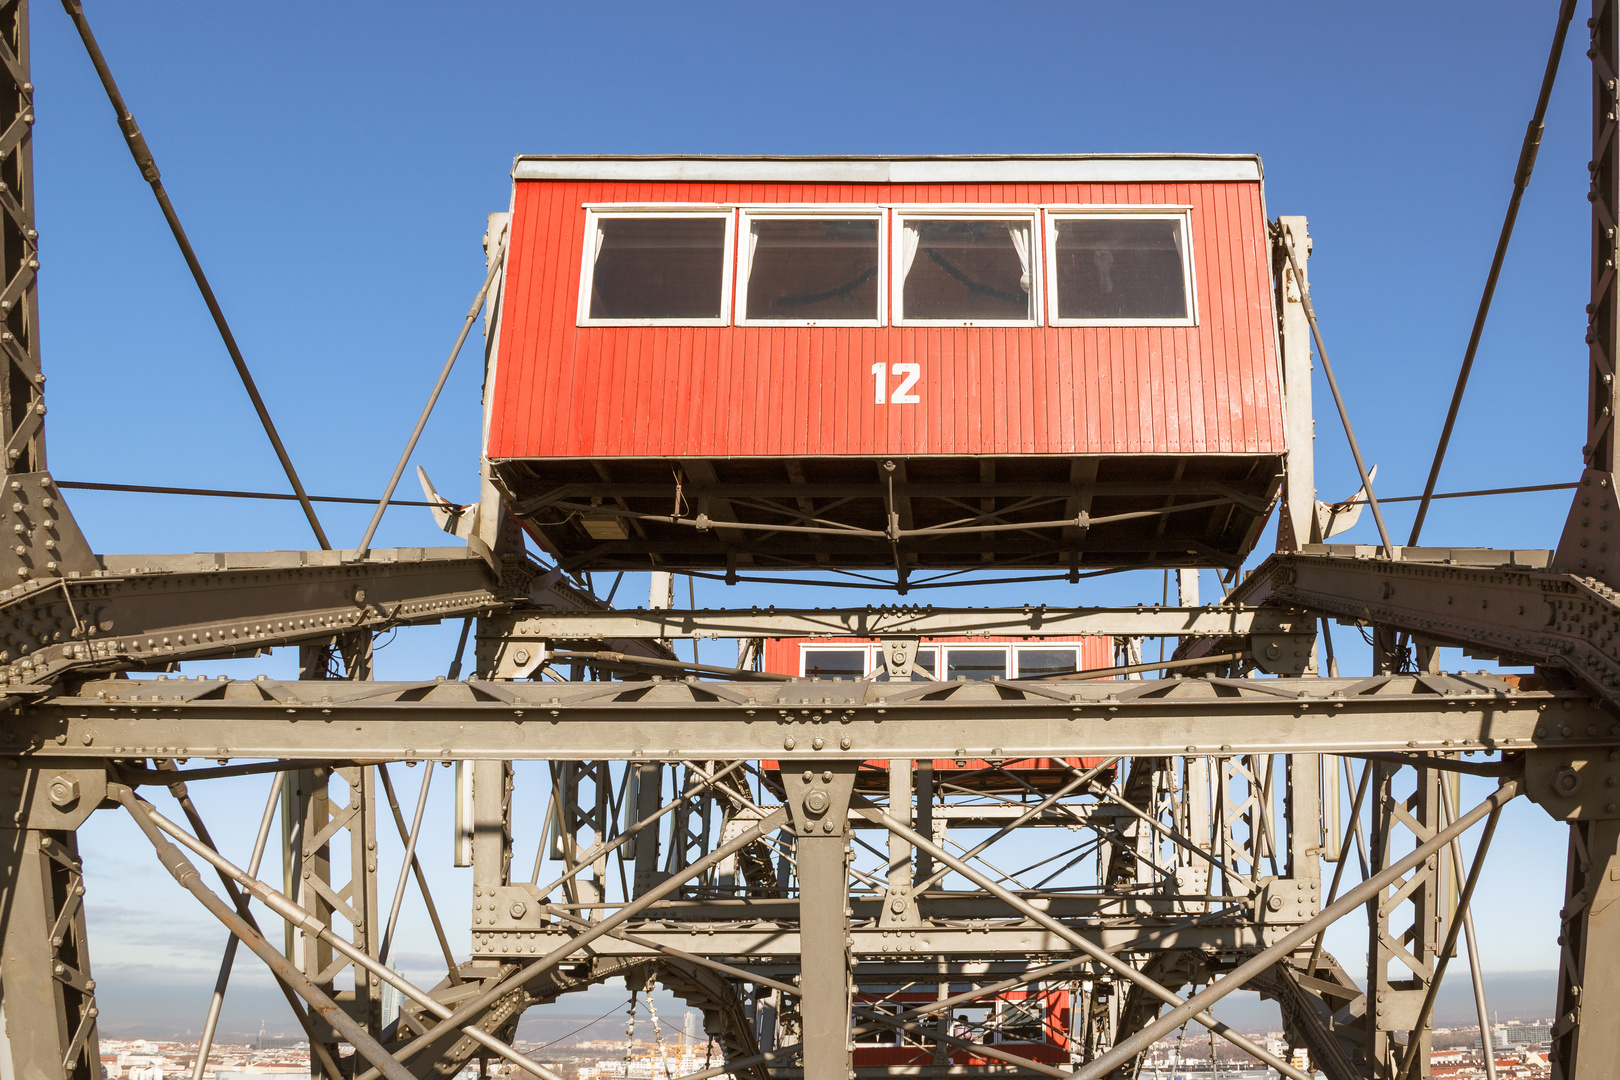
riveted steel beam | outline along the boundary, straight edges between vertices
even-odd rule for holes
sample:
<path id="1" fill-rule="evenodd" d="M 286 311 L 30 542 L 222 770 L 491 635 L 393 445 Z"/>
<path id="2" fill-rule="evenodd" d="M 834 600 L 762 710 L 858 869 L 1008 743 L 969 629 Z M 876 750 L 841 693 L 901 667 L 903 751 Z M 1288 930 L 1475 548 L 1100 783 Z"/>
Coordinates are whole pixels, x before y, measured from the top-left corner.
<path id="1" fill-rule="evenodd" d="M 1001 609 L 981 608 L 891 607 L 577 611 L 516 612 L 500 625 L 501 632 L 514 637 L 559 640 L 629 638 L 682 638 L 946 636 L 1200 636 L 1296 633 L 1314 635 L 1313 618 L 1284 609 L 1223 606 L 1180 608 L 1136 605 L 1128 608 L 1069 608 L 1040 606 Z"/>
<path id="2" fill-rule="evenodd" d="M 1103 683 L 971 682 L 921 684 L 802 680 L 785 683 L 520 683 L 470 682 L 361 683 L 194 680 L 104 680 L 15 710 L 0 734 L 0 756 L 267 758 L 312 760 L 399 758 L 577 760 L 828 760 L 971 758 L 990 760 L 1107 754 L 1178 755 L 1400 750 L 1517 750 L 1620 745 L 1620 722 L 1577 691 L 1524 690 L 1488 675 L 1424 675 L 1345 679 L 1178 679 Z"/>

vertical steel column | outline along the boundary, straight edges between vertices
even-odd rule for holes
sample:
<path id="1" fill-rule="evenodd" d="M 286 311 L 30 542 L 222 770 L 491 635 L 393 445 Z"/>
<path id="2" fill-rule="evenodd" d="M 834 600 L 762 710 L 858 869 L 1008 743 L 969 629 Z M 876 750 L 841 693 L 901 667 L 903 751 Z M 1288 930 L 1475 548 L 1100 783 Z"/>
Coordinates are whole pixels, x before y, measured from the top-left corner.
<path id="1" fill-rule="evenodd" d="M 513 786 L 512 762 L 500 760 L 478 760 L 471 763 L 473 809 L 472 832 L 473 879 L 475 887 L 502 886 L 509 883 L 512 854 L 511 805 Z"/>
<path id="2" fill-rule="evenodd" d="M 852 762 L 825 763 L 820 770 L 782 771 L 793 821 L 799 886 L 801 957 L 800 996 L 804 1080 L 847 1080 L 851 1073 L 850 1042 L 850 950 L 848 896 L 848 810 L 858 763 Z"/>
<path id="3" fill-rule="evenodd" d="M 888 918 L 905 913 L 911 903 L 912 869 L 912 849 L 910 844 L 896 834 L 890 832 L 888 841 L 887 894 L 880 918 Z M 914 822 L 912 778 L 912 760 L 898 759 L 889 761 L 889 813 L 909 826 Z"/>
<path id="4" fill-rule="evenodd" d="M 1314 422 L 1312 408 L 1311 332 L 1301 299 L 1301 283 L 1289 261 L 1290 245 L 1299 276 L 1308 288 L 1307 262 L 1312 248 L 1305 218 L 1301 216 L 1280 217 L 1272 231 L 1272 267 L 1276 293 L 1279 350 L 1283 376 L 1285 437 L 1288 452 L 1277 541 L 1278 551 L 1294 551 L 1304 544 L 1321 541 L 1315 522 L 1314 449 Z"/>
<path id="5" fill-rule="evenodd" d="M 624 856 L 634 858 L 633 894 L 638 896 L 659 883 L 663 878 L 659 871 L 660 837 L 662 825 L 642 832 L 631 840 Z M 626 767 L 637 772 L 637 780 L 633 788 L 637 799 L 633 812 L 635 821 L 647 820 L 662 807 L 662 788 L 663 766 L 657 763 L 632 763 Z"/>
<path id="6" fill-rule="evenodd" d="M 1551 1062 L 1553 1080 L 1612 1080 L 1620 1076 L 1620 947 L 1620 819 L 1571 821 L 1565 907 L 1562 913 L 1561 955 L 1557 1013 L 1554 1023 Z"/>
<path id="7" fill-rule="evenodd" d="M 287 773 L 283 795 L 284 891 L 330 927 L 336 918 L 350 924 L 353 945 L 375 959 L 379 953 L 382 930 L 377 887 L 377 851 L 375 777 L 371 766 L 317 767 Z M 328 994 L 375 1037 L 382 1030 L 380 979 L 355 967 L 352 990 L 337 991 L 334 980 L 350 961 L 336 954 L 328 942 L 288 925 L 286 953 L 311 982 Z M 369 632 L 357 632 L 299 646 L 300 678 L 366 680 L 372 677 L 372 637 Z M 338 1061 L 339 1032 L 313 1012 L 310 1021 L 330 1060 Z M 347 884 L 334 883 L 332 840 L 347 834 Z M 348 789 L 347 802 L 335 806 L 330 784 L 334 774 Z"/>
<path id="8" fill-rule="evenodd" d="M 14 828 L 0 830 L 0 918 L 3 922 L 3 937 L 0 941 L 0 1073 L 21 1080 L 101 1080 L 93 979 L 90 972 L 83 904 L 84 887 L 74 832 Z M 38 774 L 10 774 L 27 782 Z"/>
<path id="9" fill-rule="evenodd" d="M 1429 1077 L 1432 1024 L 1421 1018 L 1421 1005 L 1433 976 L 1445 920 L 1438 855 L 1432 855 L 1412 870 L 1410 876 L 1380 890 L 1369 904 L 1369 940 L 1367 984 L 1366 1044 L 1373 1075 L 1398 1076 L 1408 1055 L 1417 1055 L 1417 1063 L 1410 1075 L 1413 1080 Z M 1371 839 L 1371 872 L 1375 875 L 1396 861 L 1406 845 L 1393 842 L 1397 830 L 1406 829 L 1420 846 L 1440 831 L 1440 771 L 1431 769 L 1414 769 L 1415 787 L 1409 798 L 1396 794 L 1394 782 L 1402 767 L 1372 763 L 1374 807 Z M 1411 977 L 1390 977 L 1392 965 L 1407 969 Z M 1408 1033 L 1404 1048 L 1394 1037 L 1396 1032 Z M 1410 915 L 1410 925 L 1399 926 L 1403 915 Z"/>
<path id="10" fill-rule="evenodd" d="M 1617 158 L 1617 65 L 1620 61 L 1620 14 L 1609 0 L 1594 0 L 1590 52 L 1593 68 L 1593 148 L 1591 160 L 1592 246 L 1592 287 L 1587 337 L 1589 348 L 1589 411 L 1585 458 L 1588 469 L 1613 474 L 1620 462 L 1614 428 L 1616 344 L 1620 339 L 1620 283 L 1616 279 L 1616 216 L 1620 211 L 1620 162 Z"/>
<path id="11" fill-rule="evenodd" d="M 5 185 L 0 190 L 0 274 L 0 347 L 7 355 L 6 374 L 0 381 L 0 434 L 6 442 L 3 468 L 7 474 L 43 471 L 45 467 L 43 383 L 37 336 L 38 312 L 36 273 L 39 265 L 34 217 L 31 133 L 33 116 L 27 0 L 15 0 L 0 7 L 0 181 Z"/>
<path id="12" fill-rule="evenodd" d="M 8 539 L 0 548 L 0 580 L 6 588 L 26 580 L 96 570 L 97 564 L 46 470 L 43 385 L 38 328 L 38 235 L 35 231 L 31 134 L 34 121 L 30 67 L 29 10 L 28 0 L 0 0 L 0 363 L 5 369 L 0 375 L 0 470 L 9 489 L 0 516 L 0 528 Z"/>

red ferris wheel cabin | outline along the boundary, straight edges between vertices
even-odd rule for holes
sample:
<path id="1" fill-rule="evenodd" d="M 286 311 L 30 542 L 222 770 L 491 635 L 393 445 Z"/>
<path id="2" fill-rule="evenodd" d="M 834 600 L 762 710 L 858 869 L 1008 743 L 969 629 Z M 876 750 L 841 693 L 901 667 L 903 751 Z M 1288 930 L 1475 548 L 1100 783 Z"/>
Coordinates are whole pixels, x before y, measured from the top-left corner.
<path id="1" fill-rule="evenodd" d="M 648 158 L 520 157 L 515 166 L 507 261 L 491 339 L 485 447 L 494 480 L 531 533 L 568 568 L 799 569 L 834 566 L 897 569 L 991 567 L 1231 566 L 1251 548 L 1277 494 L 1286 445 L 1260 162 L 1252 155 L 953 158 Z"/>

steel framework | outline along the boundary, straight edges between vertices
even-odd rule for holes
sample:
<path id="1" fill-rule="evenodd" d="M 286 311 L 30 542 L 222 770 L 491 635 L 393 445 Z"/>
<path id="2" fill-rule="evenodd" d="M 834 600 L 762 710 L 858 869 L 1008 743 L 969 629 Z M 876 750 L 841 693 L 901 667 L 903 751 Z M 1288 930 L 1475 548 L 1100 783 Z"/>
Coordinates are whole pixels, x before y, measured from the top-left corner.
<path id="1" fill-rule="evenodd" d="M 1133 608 L 672 610 L 667 576 L 647 609 L 617 610 L 521 553 L 486 467 L 484 506 L 440 514 L 461 548 L 363 550 L 118 557 L 92 554 L 46 469 L 35 282 L 27 0 L 0 0 L 0 409 L 12 544 L 0 553 L 0 693 L 8 710 L 0 736 L 0 1076 L 98 1080 L 97 1010 L 74 831 L 96 811 L 128 813 L 167 870 L 233 934 L 206 1026 L 199 1078 L 239 942 L 267 964 L 311 1043 L 313 1071 L 328 1080 L 451 1076 L 476 1057 L 556 1080 L 513 1045 L 524 1010 L 612 978 L 665 988 L 700 1010 L 722 1060 L 678 1079 L 975 1075 L 1131 1078 L 1146 1046 L 1183 1024 L 1198 1024 L 1293 1080 L 1426 1079 L 1435 992 L 1461 939 L 1479 980 L 1468 905 L 1501 806 L 1522 794 L 1570 826 L 1554 1072 L 1559 1080 L 1620 1078 L 1620 567 L 1606 549 L 1620 516 L 1612 395 L 1620 332 L 1616 253 L 1619 11 L 1597 0 L 1591 25 L 1594 101 L 1591 399 L 1585 470 L 1556 552 L 1327 546 L 1336 512 L 1315 501 L 1310 452 L 1312 335 L 1305 219 L 1279 218 L 1272 242 L 1292 457 L 1280 485 L 1280 549 L 1217 605 Z M 913 665 L 921 637 L 979 634 L 1180 638 L 1170 677 L 935 682 Z M 742 661 L 734 670 L 677 662 L 670 640 L 787 636 L 879 638 L 881 679 L 773 679 Z M 470 956 L 456 956 L 417 852 L 435 762 L 456 765 L 457 863 L 472 867 Z M 371 634 L 444 618 L 476 622 L 472 676 L 380 683 L 371 677 Z M 190 797 L 188 785 L 259 775 L 270 792 L 249 866 L 226 859 Z M 1242 986 L 1277 999 L 1296 1057 L 1268 1052 L 1208 1012 Z M 299 680 L 127 677 L 281 646 L 300 648 Z M 417 986 L 390 967 L 402 906 L 413 891 L 434 925 L 444 978 Z M 1343 677 L 1317 656 L 1318 628 L 1327 618 L 1372 629 L 1378 671 Z M 1032 1052 L 1020 993 L 1072 1002 L 1058 1060 Z M 76 0 L 66 1 L 181 244 L 184 233 Z M 1360 981 L 1321 946 L 1326 926 L 1357 911 L 1368 920 L 1368 972 Z M 1438 671 L 1442 644 L 1538 668 L 1533 678 Z M 513 791 L 530 783 L 549 793 L 543 822 L 514 814 Z M 389 767 L 425 764 L 415 807 L 403 806 Z M 500 294 L 502 227 L 492 220 L 485 297 Z M 1458 778 L 1494 777 L 1490 798 L 1461 806 Z M 378 882 L 378 844 L 403 851 L 399 880 Z M 174 821 L 143 795 L 166 787 L 185 811 Z M 1468 858 L 1460 838 L 1483 821 L 1485 838 Z M 532 870 L 513 854 L 539 832 Z M 1416 643 L 1419 670 L 1401 670 L 1406 640 Z M 279 883 L 259 864 L 279 853 Z"/>

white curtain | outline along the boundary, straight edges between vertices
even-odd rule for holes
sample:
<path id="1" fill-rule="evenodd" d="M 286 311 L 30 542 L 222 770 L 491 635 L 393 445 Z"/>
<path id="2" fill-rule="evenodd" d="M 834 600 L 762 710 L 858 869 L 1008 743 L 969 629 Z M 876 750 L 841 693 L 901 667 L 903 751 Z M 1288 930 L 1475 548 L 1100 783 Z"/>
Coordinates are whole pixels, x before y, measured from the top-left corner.
<path id="1" fill-rule="evenodd" d="M 1032 285 L 1030 257 L 1031 240 L 1030 229 L 1028 223 L 1009 222 L 1008 229 L 1010 238 L 1021 265 L 1022 271 L 1020 282 L 1021 288 L 1026 294 L 1030 292 Z"/>
<path id="2" fill-rule="evenodd" d="M 915 225 L 908 223 L 902 229 L 901 265 L 902 275 L 902 284 L 906 280 L 913 265 L 920 243 L 920 229 Z"/>
<path id="3" fill-rule="evenodd" d="M 597 224 L 595 238 L 595 255 L 592 263 L 599 261 L 605 247 L 605 230 L 603 224 L 599 221 Z"/>

